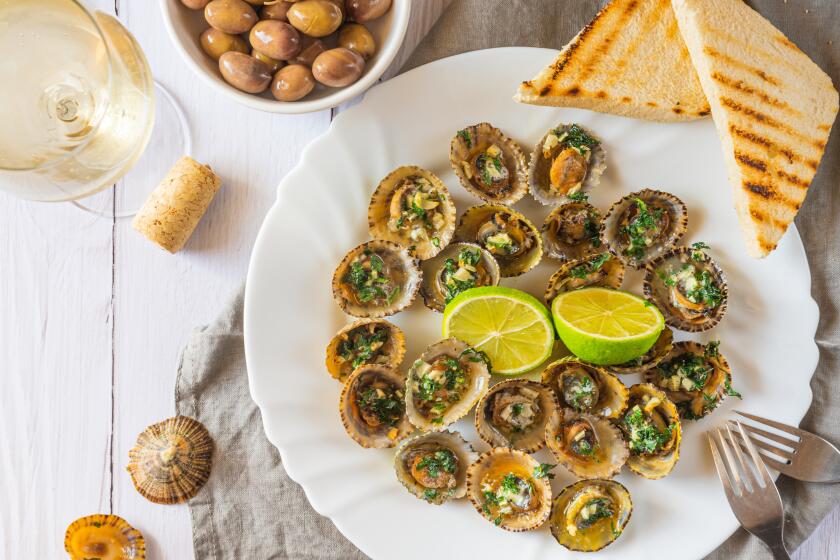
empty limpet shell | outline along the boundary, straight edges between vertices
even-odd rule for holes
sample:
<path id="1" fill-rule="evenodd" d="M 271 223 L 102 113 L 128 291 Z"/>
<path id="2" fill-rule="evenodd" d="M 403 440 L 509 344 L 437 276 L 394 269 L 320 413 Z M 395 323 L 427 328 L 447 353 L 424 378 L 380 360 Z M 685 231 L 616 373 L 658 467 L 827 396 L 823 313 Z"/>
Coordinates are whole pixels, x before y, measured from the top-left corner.
<path id="1" fill-rule="evenodd" d="M 71 560 L 91 560 L 95 558 L 101 560 L 146 560 L 145 540 L 142 534 L 121 517 L 114 515 L 94 514 L 77 519 L 68 526 L 65 535 L 64 546 Z"/>
<path id="2" fill-rule="evenodd" d="M 139 434 L 136 445 L 129 451 L 129 462 L 127 469 L 138 492 L 152 502 L 162 504 L 172 504 L 185 502 L 195 496 L 210 476 L 213 441 L 206 427 L 198 421 L 186 416 L 176 416 L 150 426 Z"/>

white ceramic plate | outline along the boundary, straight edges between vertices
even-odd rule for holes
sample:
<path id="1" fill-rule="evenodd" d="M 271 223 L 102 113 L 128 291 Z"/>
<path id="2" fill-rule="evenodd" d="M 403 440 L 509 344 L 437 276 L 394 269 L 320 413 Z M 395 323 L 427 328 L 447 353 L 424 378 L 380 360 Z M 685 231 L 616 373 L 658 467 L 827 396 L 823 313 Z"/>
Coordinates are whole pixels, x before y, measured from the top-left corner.
<path id="1" fill-rule="evenodd" d="M 255 247 L 248 277 L 245 307 L 245 343 L 252 396 L 261 409 L 267 437 L 280 451 L 288 474 L 302 485 L 315 509 L 330 518 L 351 541 L 373 558 L 515 558 L 525 560 L 569 557 L 570 553 L 555 543 L 547 528 L 524 534 L 507 533 L 486 522 L 465 500 L 435 508 L 409 495 L 395 479 L 391 450 L 364 450 L 346 436 L 337 413 L 340 385 L 324 371 L 324 349 L 333 334 L 348 321 L 330 296 L 331 273 L 345 252 L 367 238 L 366 213 L 369 197 L 381 177 L 400 164 L 418 164 L 438 174 L 449 187 L 460 211 L 478 202 L 461 188 L 448 163 L 449 140 L 460 127 L 483 121 L 493 122 L 529 150 L 547 129 L 561 122 L 580 122 L 602 137 L 608 153 L 608 171 L 591 200 L 603 210 L 623 195 L 643 187 L 657 187 L 677 194 L 689 207 L 689 242 L 705 240 L 728 276 L 730 289 L 729 310 L 721 325 L 695 340 L 722 339 L 721 349 L 733 368 L 734 386 L 745 395 L 741 408 L 797 425 L 812 401 L 809 382 L 819 356 L 813 339 L 819 312 L 810 295 L 810 275 L 801 240 L 793 226 L 773 255 L 761 261 L 748 258 L 741 240 L 717 137 L 711 120 L 684 124 L 656 124 L 579 110 L 543 108 L 517 104 L 510 99 L 517 83 L 551 62 L 556 52 L 542 49 L 510 48 L 474 52 L 431 63 L 372 89 L 361 104 L 340 115 L 326 134 L 308 146 L 298 166 L 280 185 L 278 200 L 266 218 Z M 726 420 L 737 399 L 730 398 L 712 416 L 686 425 L 680 460 L 671 476 L 654 482 L 625 472 L 617 478 L 631 490 L 635 508 L 628 528 L 617 542 L 594 556 L 601 558 L 693 559 L 703 557 L 737 528 L 715 473 L 703 433 Z M 408 336 L 407 364 L 440 336 L 440 317 L 418 302 L 394 318 Z M 504 283 L 540 295 L 557 264 L 546 259 L 534 272 Z M 540 223 L 547 212 L 528 196 L 515 206 Z M 487 447 L 477 439 L 469 421 L 456 426 L 482 451 Z M 555 492 L 574 479 L 561 471 L 553 482 Z M 639 273 L 631 273 L 625 287 L 639 289 Z"/>

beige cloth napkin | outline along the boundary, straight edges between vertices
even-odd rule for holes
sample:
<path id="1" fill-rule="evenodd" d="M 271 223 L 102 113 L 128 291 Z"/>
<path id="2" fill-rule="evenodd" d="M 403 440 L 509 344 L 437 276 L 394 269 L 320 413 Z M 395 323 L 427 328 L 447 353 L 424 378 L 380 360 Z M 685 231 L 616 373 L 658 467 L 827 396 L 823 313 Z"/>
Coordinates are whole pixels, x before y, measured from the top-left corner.
<path id="1" fill-rule="evenodd" d="M 259 411 L 249 397 L 242 334 L 242 296 L 241 291 L 212 324 L 196 331 L 184 350 L 178 373 L 175 396 L 177 412 L 195 417 L 206 425 L 216 441 L 213 472 L 207 485 L 190 503 L 196 559 L 342 559 L 365 558 L 330 522 L 313 511 L 300 487 L 286 476 L 277 450 L 265 439 Z M 811 265 L 813 294 L 822 312 L 816 340 L 820 348 L 820 363 L 811 383 L 815 400 L 801 427 L 824 435 L 836 444 L 840 443 L 840 393 L 833 382 L 840 367 L 840 324 L 837 317 L 840 304 L 840 222 L 836 218 L 840 209 L 840 191 L 835 186 L 840 174 L 840 154 L 835 137 L 829 145 L 826 157 L 797 222 Z M 533 46 L 561 48 L 605 3 L 582 0 L 455 0 L 405 65 L 409 68 L 460 52 L 499 46 Z M 750 4 L 768 17 L 840 84 L 840 0 L 754 0 Z M 799 546 L 840 499 L 840 485 L 828 486 L 803 484 L 781 477 L 780 484 L 788 515 L 787 542 L 791 550 Z M 716 560 L 772 557 L 756 539 L 740 529 L 708 558 Z"/>

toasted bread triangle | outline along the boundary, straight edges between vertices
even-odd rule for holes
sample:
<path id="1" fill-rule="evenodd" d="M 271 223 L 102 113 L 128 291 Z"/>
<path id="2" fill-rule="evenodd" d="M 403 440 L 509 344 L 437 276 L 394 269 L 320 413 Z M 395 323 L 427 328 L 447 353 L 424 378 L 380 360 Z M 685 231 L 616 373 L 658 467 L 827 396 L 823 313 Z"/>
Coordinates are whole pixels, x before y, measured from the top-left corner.
<path id="1" fill-rule="evenodd" d="M 555 62 L 546 68 L 534 79 L 521 84 L 514 98 L 520 102 L 538 105 L 581 107 L 598 111 L 657 121 L 681 121 L 695 119 L 709 114 L 709 107 L 679 32 L 669 0 L 613 0 L 563 48 Z"/>
<path id="2" fill-rule="evenodd" d="M 838 95 L 829 77 L 780 31 L 741 0 L 673 0 L 674 11 L 704 91 L 711 105 L 713 118 L 721 139 L 735 206 L 750 256 L 761 258 L 773 251 L 803 202 L 823 154 L 838 108 Z"/>

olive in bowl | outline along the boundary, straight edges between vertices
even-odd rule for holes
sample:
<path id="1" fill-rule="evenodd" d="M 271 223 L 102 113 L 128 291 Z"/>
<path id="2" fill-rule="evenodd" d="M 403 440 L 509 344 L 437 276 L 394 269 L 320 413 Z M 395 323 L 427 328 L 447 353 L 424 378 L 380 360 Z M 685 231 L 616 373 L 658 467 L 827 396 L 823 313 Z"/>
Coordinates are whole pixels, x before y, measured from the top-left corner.
<path id="1" fill-rule="evenodd" d="M 351 23 L 342 27 L 338 35 L 338 45 L 356 52 L 361 55 L 365 60 L 369 60 L 376 52 L 376 45 L 374 37 L 366 27 L 360 24 L 355 23 Z"/>
<path id="2" fill-rule="evenodd" d="M 252 48 L 274 59 L 281 60 L 289 60 L 298 54 L 301 48 L 299 32 L 288 23 L 276 20 L 263 20 L 254 25 L 250 31 L 249 38 Z"/>
<path id="3" fill-rule="evenodd" d="M 258 21 L 257 14 L 251 6 L 242 0 L 213 0 L 205 6 L 204 13 L 207 23 L 219 30 L 229 34 L 239 34 L 248 32 Z"/>
<path id="4" fill-rule="evenodd" d="M 292 5 L 287 13 L 288 22 L 302 33 L 311 37 L 325 37 L 336 31 L 343 21 L 343 13 L 336 3 L 329 0 L 303 0 Z"/>
<path id="5" fill-rule="evenodd" d="M 339 47 L 322 52 L 313 62 L 312 71 L 316 80 L 324 85 L 332 87 L 344 87 L 357 81 L 363 72 L 365 67 L 364 58 L 356 52 L 346 48 Z"/>
<path id="6" fill-rule="evenodd" d="M 219 60 L 219 69 L 226 82 L 240 90 L 249 93 L 260 93 L 266 90 L 272 79 L 272 74 L 269 65 L 251 56 L 239 52 L 231 51 L 222 54 Z"/>
<path id="7" fill-rule="evenodd" d="M 348 19 L 359 23 L 363 23 L 371 21 L 383 16 L 391 7 L 392 0 L 346 0 L 346 7 L 348 14 Z"/>
<path id="8" fill-rule="evenodd" d="M 233 51 L 239 52 L 247 54 L 249 49 L 248 44 L 241 36 L 229 34 L 212 27 L 210 27 L 201 34 L 200 39 L 200 43 L 204 52 L 214 60 L 218 61 L 222 54 Z"/>
<path id="9" fill-rule="evenodd" d="M 281 101 L 290 102 L 300 100 L 310 93 L 315 87 L 316 83 L 311 70 L 309 67 L 301 64 L 291 64 L 284 67 L 277 72 L 274 77 L 271 84 L 271 92 L 275 99 Z"/>

